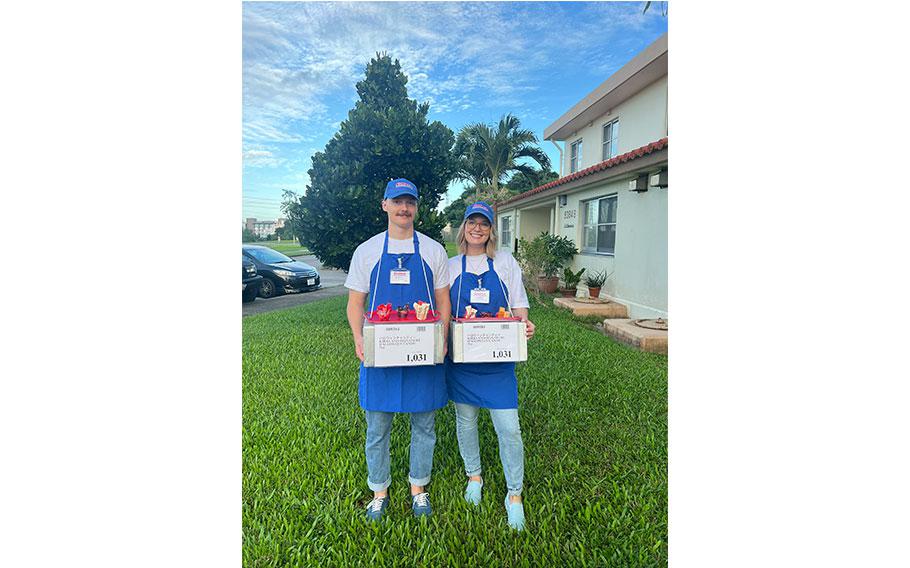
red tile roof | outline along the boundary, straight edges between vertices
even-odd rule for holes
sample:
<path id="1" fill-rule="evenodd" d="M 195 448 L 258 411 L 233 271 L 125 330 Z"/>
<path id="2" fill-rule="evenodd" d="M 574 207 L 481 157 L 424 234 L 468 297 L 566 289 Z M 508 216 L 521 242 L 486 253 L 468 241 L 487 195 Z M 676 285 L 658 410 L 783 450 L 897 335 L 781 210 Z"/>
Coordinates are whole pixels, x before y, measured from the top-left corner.
<path id="1" fill-rule="evenodd" d="M 585 169 L 560 178 L 548 183 L 512 197 L 496 204 L 496 210 L 500 209 L 504 205 L 524 199 L 530 196 L 547 190 L 576 180 L 623 163 L 633 160 L 663 149 L 667 147 L 668 141 L 668 136 L 631 151 L 601 162 Z"/>

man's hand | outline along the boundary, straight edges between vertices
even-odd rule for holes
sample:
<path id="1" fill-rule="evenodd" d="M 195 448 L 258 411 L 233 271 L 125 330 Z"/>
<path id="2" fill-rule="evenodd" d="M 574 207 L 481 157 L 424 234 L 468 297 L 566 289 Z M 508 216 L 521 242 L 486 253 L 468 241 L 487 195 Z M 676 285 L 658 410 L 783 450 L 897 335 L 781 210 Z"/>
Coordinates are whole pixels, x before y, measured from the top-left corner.
<path id="1" fill-rule="evenodd" d="M 363 351 L 363 337 L 362 333 L 364 313 L 364 303 L 368 294 L 353 290 L 349 290 L 348 302 L 346 311 L 349 324 L 353 335 L 355 346 L 355 352 L 359 360 L 363 362 L 364 358 Z"/>
<path id="2" fill-rule="evenodd" d="M 354 341 L 355 345 L 355 351 L 358 358 L 362 363 L 364 361 L 363 346 L 363 336 L 359 337 L 355 337 Z"/>
<path id="3" fill-rule="evenodd" d="M 435 289 L 436 306 L 443 323 L 443 353 L 444 359 L 448 352 L 448 336 L 450 329 L 449 325 L 451 318 L 451 304 L 449 292 L 449 286 Z"/>

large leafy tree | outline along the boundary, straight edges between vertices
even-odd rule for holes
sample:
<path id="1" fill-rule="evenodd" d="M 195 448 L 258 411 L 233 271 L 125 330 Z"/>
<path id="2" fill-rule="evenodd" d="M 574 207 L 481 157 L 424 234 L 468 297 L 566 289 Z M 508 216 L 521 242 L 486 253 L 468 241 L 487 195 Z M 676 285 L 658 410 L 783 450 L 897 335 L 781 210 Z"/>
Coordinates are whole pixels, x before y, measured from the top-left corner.
<path id="1" fill-rule="evenodd" d="M 475 188 L 475 198 L 487 198 L 498 200 L 508 196 L 509 192 L 500 187 L 504 179 L 511 174 L 526 173 L 532 176 L 536 171 L 533 166 L 526 163 L 521 159 L 530 159 L 544 169 L 550 169 L 550 159 L 537 145 L 539 140 L 531 130 L 521 128 L 520 120 L 510 113 L 502 117 L 497 125 L 492 127 L 482 123 L 474 123 L 466 125 L 459 131 L 454 150 L 458 166 L 457 173 L 458 177 L 473 184 Z"/>
<path id="2" fill-rule="evenodd" d="M 387 228 L 387 216 L 379 207 L 388 180 L 402 177 L 408 179 L 417 185 L 420 197 L 414 228 L 439 241 L 446 219 L 435 210 L 455 172 L 451 151 L 454 141 L 454 133 L 439 121 L 428 121 L 429 103 L 418 103 L 407 96 L 407 77 L 402 73 L 399 61 L 385 54 L 379 54 L 366 65 L 365 78 L 356 84 L 359 99 L 324 150 L 315 154 L 306 193 L 297 200 L 290 200 L 285 208 L 293 233 L 327 266 L 347 269 L 356 245 Z"/>

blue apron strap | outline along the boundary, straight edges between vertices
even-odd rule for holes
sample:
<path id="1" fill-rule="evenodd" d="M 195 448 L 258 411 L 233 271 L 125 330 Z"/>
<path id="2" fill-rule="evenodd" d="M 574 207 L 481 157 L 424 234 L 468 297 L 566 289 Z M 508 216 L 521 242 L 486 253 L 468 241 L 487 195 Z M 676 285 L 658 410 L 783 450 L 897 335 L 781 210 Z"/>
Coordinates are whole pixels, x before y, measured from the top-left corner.
<path id="1" fill-rule="evenodd" d="M 430 288 L 426 272 L 426 264 L 420 254 L 419 247 L 419 243 L 416 230 L 414 232 L 413 240 L 415 253 L 421 265 L 427 289 L 430 306 L 434 314 L 436 312 L 433 297 L 434 297 L 433 290 Z"/>
<path id="2" fill-rule="evenodd" d="M 466 266 L 466 256 L 462 255 L 462 263 L 461 273 L 459 277 L 459 289 L 457 299 L 457 308 L 454 317 L 459 317 L 460 311 L 460 304 L 461 294 L 464 277 Z"/>
<path id="3" fill-rule="evenodd" d="M 509 312 L 512 313 L 512 308 L 510 298 L 510 296 L 504 286 L 501 276 L 497 273 L 495 271 L 493 267 L 493 260 L 488 257 L 488 262 L 489 270 L 496 275 L 498 279 L 509 309 Z"/>
<path id="4" fill-rule="evenodd" d="M 389 240 L 388 229 L 385 234 L 383 248 L 378 264 L 377 268 L 376 277 L 371 293 L 372 298 L 370 314 L 372 314 L 375 309 L 376 293 L 378 290 L 378 282 L 380 277 L 382 257 L 387 253 L 388 247 L 388 238 Z"/>

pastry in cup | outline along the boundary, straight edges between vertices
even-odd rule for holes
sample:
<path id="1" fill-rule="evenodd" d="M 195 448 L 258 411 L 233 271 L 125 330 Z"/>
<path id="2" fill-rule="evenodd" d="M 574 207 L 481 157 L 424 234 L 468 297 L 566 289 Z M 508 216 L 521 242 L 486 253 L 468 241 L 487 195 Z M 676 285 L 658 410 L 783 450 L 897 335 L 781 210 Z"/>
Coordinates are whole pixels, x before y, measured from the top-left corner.
<path id="1" fill-rule="evenodd" d="M 416 314 L 417 319 L 422 321 L 426 319 L 427 317 L 430 305 L 427 303 L 420 301 L 413 303 Z"/>
<path id="2" fill-rule="evenodd" d="M 391 302 L 386 304 L 382 304 L 376 307 L 375 314 L 380 320 L 387 320 L 390 318 L 392 311 L 392 306 Z"/>

